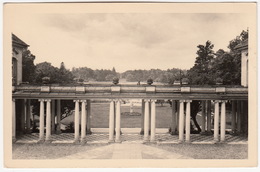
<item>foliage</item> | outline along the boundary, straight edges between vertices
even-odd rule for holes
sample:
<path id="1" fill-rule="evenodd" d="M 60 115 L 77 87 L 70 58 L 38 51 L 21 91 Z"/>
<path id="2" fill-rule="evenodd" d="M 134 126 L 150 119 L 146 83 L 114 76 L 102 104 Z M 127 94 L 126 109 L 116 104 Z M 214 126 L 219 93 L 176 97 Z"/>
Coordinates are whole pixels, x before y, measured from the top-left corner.
<path id="1" fill-rule="evenodd" d="M 34 64 L 35 56 L 32 54 L 31 54 L 30 50 L 27 50 L 23 52 L 22 57 L 22 78 L 23 82 L 26 82 L 33 83 L 35 78 L 35 68 L 36 68 Z"/>

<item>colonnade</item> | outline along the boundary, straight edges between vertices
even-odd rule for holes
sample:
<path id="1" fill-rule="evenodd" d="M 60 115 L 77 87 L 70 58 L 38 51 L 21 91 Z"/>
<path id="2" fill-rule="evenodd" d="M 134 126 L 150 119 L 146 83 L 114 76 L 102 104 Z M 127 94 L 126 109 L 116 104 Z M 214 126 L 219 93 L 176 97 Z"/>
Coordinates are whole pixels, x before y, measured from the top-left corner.
<path id="1" fill-rule="evenodd" d="M 40 105 L 39 134 L 39 142 L 51 142 L 51 135 L 56 131 L 57 134 L 61 133 L 60 128 L 61 108 L 61 104 L 60 100 L 48 99 L 39 99 Z M 172 117 L 171 130 L 172 134 L 178 134 L 179 142 L 190 142 L 191 104 L 193 100 L 172 100 Z M 86 143 L 86 136 L 90 131 L 90 100 L 74 100 L 75 104 L 74 129 L 74 143 Z M 143 140 L 145 142 L 155 142 L 156 140 L 155 136 L 156 132 L 156 99 L 142 99 L 142 104 L 141 131 L 144 135 Z M 121 106 L 122 100 L 118 99 L 111 99 L 110 103 L 109 118 L 109 142 L 121 143 Z M 226 100 L 214 100 L 214 141 L 216 142 L 220 141 L 225 142 L 226 118 Z M 241 117 L 244 110 L 243 108 L 244 104 L 240 101 L 232 100 L 232 131 L 241 131 Z M 211 131 L 211 101 L 203 101 L 201 102 L 202 132 Z M 24 99 L 22 107 L 22 119 L 27 121 L 22 121 L 22 127 L 26 128 L 26 133 L 30 132 L 30 116 L 31 112 L 30 107 L 31 101 L 28 99 Z M 15 98 L 12 102 L 13 112 L 12 124 L 13 128 L 12 135 L 14 141 L 16 136 L 16 111 Z M 46 135 L 45 132 L 45 111 L 46 113 Z M 56 128 L 55 127 L 55 114 L 57 115 Z M 80 129 L 80 124 L 81 126 L 81 132 Z M 219 127 L 220 129 L 220 135 L 219 132 Z"/>

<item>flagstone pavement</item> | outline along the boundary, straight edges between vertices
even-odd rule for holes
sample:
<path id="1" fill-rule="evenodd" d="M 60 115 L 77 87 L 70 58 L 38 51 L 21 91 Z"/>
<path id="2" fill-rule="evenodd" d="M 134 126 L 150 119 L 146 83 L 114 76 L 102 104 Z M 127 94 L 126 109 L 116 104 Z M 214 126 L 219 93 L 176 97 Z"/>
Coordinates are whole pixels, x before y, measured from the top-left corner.
<path id="1" fill-rule="evenodd" d="M 76 153 L 65 157 L 59 158 L 62 159 L 192 159 L 191 157 L 187 157 L 180 154 L 175 153 L 160 149 L 147 145 L 139 143 L 114 143 L 116 144 L 111 144 L 97 148 L 83 152 Z"/>

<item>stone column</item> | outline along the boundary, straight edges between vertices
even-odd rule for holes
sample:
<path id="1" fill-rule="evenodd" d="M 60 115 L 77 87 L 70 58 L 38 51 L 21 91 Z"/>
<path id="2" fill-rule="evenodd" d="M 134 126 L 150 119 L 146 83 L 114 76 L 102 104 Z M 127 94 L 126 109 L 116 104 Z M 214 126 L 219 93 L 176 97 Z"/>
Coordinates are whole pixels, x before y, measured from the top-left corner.
<path id="1" fill-rule="evenodd" d="M 241 102 L 239 99 L 237 102 L 237 130 L 238 134 L 241 133 Z"/>
<path id="2" fill-rule="evenodd" d="M 61 122 L 60 124 L 61 118 L 61 102 L 60 101 L 62 100 L 57 100 L 57 123 L 56 134 L 61 134 L 61 127 L 60 129 L 61 126 Z"/>
<path id="3" fill-rule="evenodd" d="M 148 132 L 150 136 L 151 130 L 151 100 L 149 103 L 149 132 Z"/>
<path id="4" fill-rule="evenodd" d="M 177 126 L 177 133 L 179 133 L 179 123 L 180 109 L 180 100 L 178 100 L 177 103 L 177 115 L 176 120 L 177 118 L 176 122 Z"/>
<path id="5" fill-rule="evenodd" d="M 232 122 L 231 123 L 232 133 L 235 134 L 236 130 L 236 100 L 232 100 Z"/>
<path id="6" fill-rule="evenodd" d="M 215 107 L 214 110 L 215 108 L 214 117 L 214 141 L 217 142 L 219 141 L 219 100 L 215 100 L 214 103 L 215 103 Z"/>
<path id="7" fill-rule="evenodd" d="M 156 125 L 156 106 L 155 101 L 157 100 L 151 100 L 151 136 L 150 140 L 151 142 L 155 142 Z"/>
<path id="8" fill-rule="evenodd" d="M 79 143 L 79 119 L 80 121 L 79 117 L 80 119 L 79 112 L 79 100 L 74 100 L 75 104 L 75 109 L 74 124 L 74 143 Z"/>
<path id="9" fill-rule="evenodd" d="M 87 134 L 91 134 L 92 133 L 91 130 L 91 100 L 87 100 Z"/>
<path id="10" fill-rule="evenodd" d="M 86 118 L 87 120 L 86 111 L 86 100 L 82 100 L 81 103 L 82 101 L 81 112 L 81 141 L 82 143 L 86 143 L 86 121 L 87 123 Z"/>
<path id="11" fill-rule="evenodd" d="M 177 122 L 176 109 L 176 101 L 174 100 L 172 100 L 172 122 L 171 131 L 171 135 L 176 135 L 177 134 L 176 130 L 177 126 Z"/>
<path id="12" fill-rule="evenodd" d="M 22 105 L 21 120 L 21 131 L 24 135 L 25 131 L 25 115 L 27 110 L 26 109 L 26 99 L 23 99 L 22 101 Z"/>
<path id="13" fill-rule="evenodd" d="M 114 114 L 115 110 L 114 105 L 114 100 L 111 100 L 110 104 L 109 119 L 109 142 L 114 142 L 114 127 L 115 129 L 114 124 Z"/>
<path id="14" fill-rule="evenodd" d="M 15 99 L 12 99 L 12 142 L 15 142 L 16 140 L 16 106 Z"/>
<path id="15" fill-rule="evenodd" d="M 186 142 L 190 142 L 190 106 L 191 100 L 186 100 L 186 126 L 185 124 L 186 128 Z"/>
<path id="16" fill-rule="evenodd" d="M 37 142 L 43 142 L 44 140 L 44 99 L 39 99 L 40 103 L 40 111 L 39 126 L 40 130 L 39 131 L 39 141 Z"/>
<path id="17" fill-rule="evenodd" d="M 31 133 L 31 100 L 29 99 L 27 99 L 26 106 L 27 106 L 26 109 L 26 133 L 29 133 L 27 134 Z"/>
<path id="18" fill-rule="evenodd" d="M 180 104 L 179 115 L 179 141 L 182 142 L 183 142 L 184 138 L 184 100 L 180 100 Z"/>
<path id="19" fill-rule="evenodd" d="M 143 98 L 142 100 L 142 104 L 141 105 L 142 109 L 141 116 L 141 129 L 140 134 L 143 135 L 144 133 L 144 118 L 145 108 L 145 104 Z"/>
<path id="20" fill-rule="evenodd" d="M 51 133 L 54 134 L 55 132 L 55 100 L 53 99 L 51 103 Z"/>
<path id="21" fill-rule="evenodd" d="M 149 100 L 148 99 L 144 100 L 145 102 L 145 107 L 144 122 L 144 140 L 145 142 L 149 141 Z"/>
<path id="22" fill-rule="evenodd" d="M 209 99 L 207 102 L 207 133 L 210 134 L 211 134 L 211 102 Z"/>
<path id="23" fill-rule="evenodd" d="M 225 141 L 225 135 L 226 121 L 226 102 L 224 99 L 221 104 L 221 128 L 220 137 L 220 141 L 223 142 Z"/>
<path id="24" fill-rule="evenodd" d="M 121 104 L 120 100 L 117 100 L 116 103 L 116 135 L 115 142 L 120 143 L 121 141 L 120 135 L 121 133 L 120 134 L 121 128 L 121 124 L 120 126 L 121 122 L 121 112 L 120 108 Z"/>
<path id="25" fill-rule="evenodd" d="M 46 137 L 45 142 L 49 143 L 50 141 L 51 143 L 51 99 L 47 99 L 49 100 L 46 100 Z"/>
<path id="26" fill-rule="evenodd" d="M 202 134 L 205 133 L 206 130 L 205 129 L 206 118 L 205 113 L 205 107 L 206 109 L 205 102 L 206 104 L 205 100 L 203 100 L 201 101 L 202 105 L 202 131 L 201 129 Z"/>

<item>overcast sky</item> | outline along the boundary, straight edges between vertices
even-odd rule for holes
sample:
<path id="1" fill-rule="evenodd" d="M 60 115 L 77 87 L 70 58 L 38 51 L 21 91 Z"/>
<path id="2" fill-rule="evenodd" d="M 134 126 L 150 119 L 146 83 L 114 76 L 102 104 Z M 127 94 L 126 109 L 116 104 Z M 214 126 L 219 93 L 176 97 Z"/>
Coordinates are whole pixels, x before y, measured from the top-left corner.
<path id="1" fill-rule="evenodd" d="M 249 17 L 244 14 L 201 14 L 151 13 L 144 14 L 140 13 L 100 14 L 75 13 L 71 14 L 44 14 L 30 15 L 29 12 L 26 16 L 14 14 L 12 19 L 12 32 L 28 44 L 32 53 L 36 56 L 35 64 L 46 61 L 59 68 L 61 62 L 65 63 L 66 68 L 71 69 L 74 67 L 88 67 L 94 69 L 112 69 L 114 66 L 117 72 L 122 72 L 132 69 L 146 69 L 157 68 L 161 69 L 176 68 L 188 69 L 192 67 L 196 57 L 197 45 L 202 44 L 209 40 L 215 45 L 214 50 L 216 51 L 221 48 L 228 51 L 227 46 L 230 40 L 239 35 L 242 30 L 247 30 Z"/>

